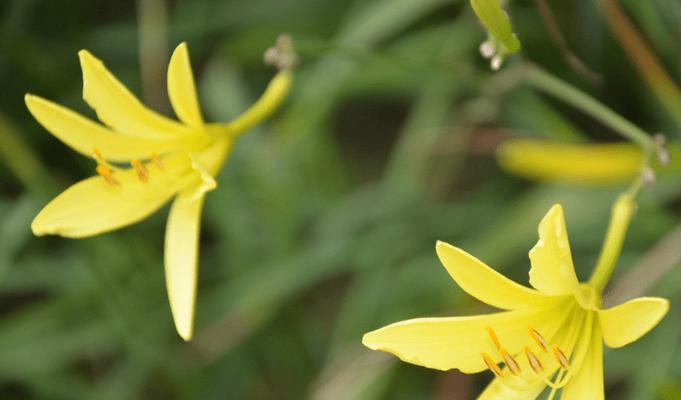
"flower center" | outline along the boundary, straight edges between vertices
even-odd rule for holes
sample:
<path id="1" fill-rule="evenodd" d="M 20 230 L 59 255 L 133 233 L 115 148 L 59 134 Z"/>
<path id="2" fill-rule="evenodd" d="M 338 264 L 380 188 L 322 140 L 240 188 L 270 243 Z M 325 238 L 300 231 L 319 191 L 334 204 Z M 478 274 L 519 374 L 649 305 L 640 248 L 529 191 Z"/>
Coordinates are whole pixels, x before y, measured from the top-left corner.
<path id="1" fill-rule="evenodd" d="M 561 388 L 567 381 L 567 376 L 564 374 L 570 369 L 570 363 L 569 359 L 557 344 L 550 346 L 548 342 L 540 332 L 536 328 L 529 327 L 527 331 L 531 344 L 524 346 L 522 353 L 525 357 L 530 368 L 545 381 L 547 385 L 553 388 Z M 522 369 L 520 364 L 516 358 L 504 347 L 494 329 L 490 327 L 486 327 L 487 333 L 498 355 L 499 363 L 489 354 L 483 351 L 480 355 L 491 372 L 496 376 L 503 379 L 505 375 L 500 363 L 504 365 L 512 375 L 517 376 L 522 375 Z M 553 374 L 545 375 L 546 368 L 537 354 L 542 353 L 550 355 L 554 358 L 559 369 L 553 382 L 549 379 Z"/>
<path id="2" fill-rule="evenodd" d="M 93 156 L 97 162 L 96 171 L 106 182 L 113 186 L 121 186 L 121 182 L 115 176 L 115 172 L 120 171 L 121 169 L 110 164 L 105 159 L 99 149 L 95 148 L 93 150 Z M 148 163 L 142 162 L 136 159 L 131 159 L 130 164 L 135 171 L 139 180 L 144 183 L 148 182 L 150 174 L 148 164 L 154 164 L 159 170 L 163 171 L 165 167 L 160 157 L 154 152 L 150 155 Z"/>

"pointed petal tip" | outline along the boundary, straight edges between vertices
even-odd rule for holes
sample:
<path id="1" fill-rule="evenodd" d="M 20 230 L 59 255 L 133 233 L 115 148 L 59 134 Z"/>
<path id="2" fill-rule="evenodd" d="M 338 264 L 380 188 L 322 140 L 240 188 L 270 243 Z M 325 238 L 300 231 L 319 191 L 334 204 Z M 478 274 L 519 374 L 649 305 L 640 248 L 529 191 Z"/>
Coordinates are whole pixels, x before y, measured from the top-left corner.
<path id="1" fill-rule="evenodd" d="M 180 327 L 177 327 L 177 332 L 180 337 L 186 342 L 190 342 L 193 338 L 193 332 L 191 327 L 189 327 L 185 329 L 180 329 Z"/>
<path id="2" fill-rule="evenodd" d="M 26 93 L 24 97 L 24 100 L 27 106 L 30 104 L 28 103 L 32 103 L 41 99 L 42 98 L 38 96 L 30 93 Z"/>
<path id="3" fill-rule="evenodd" d="M 82 65 L 89 62 L 97 62 L 101 63 L 101 61 L 91 53 L 87 50 L 83 49 L 78 52 L 78 56 L 80 61 Z"/>
<path id="4" fill-rule="evenodd" d="M 378 348 L 377 344 L 371 340 L 373 335 L 372 334 L 376 331 L 372 331 L 372 332 L 365 333 L 362 338 L 362 344 L 368 348 L 372 350 L 377 350 Z"/>

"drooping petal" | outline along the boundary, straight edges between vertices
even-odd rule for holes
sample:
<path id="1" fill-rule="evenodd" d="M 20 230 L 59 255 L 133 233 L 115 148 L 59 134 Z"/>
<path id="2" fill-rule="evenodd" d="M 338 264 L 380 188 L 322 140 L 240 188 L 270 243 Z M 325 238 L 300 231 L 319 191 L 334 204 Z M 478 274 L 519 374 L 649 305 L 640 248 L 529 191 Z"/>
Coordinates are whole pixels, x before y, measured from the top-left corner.
<path id="1" fill-rule="evenodd" d="M 544 391 L 546 384 L 543 380 L 534 375 L 534 379 L 524 379 L 511 376 L 506 376 L 502 378 L 495 378 L 476 399 L 479 400 L 534 400 Z"/>
<path id="2" fill-rule="evenodd" d="M 144 106 L 106 67 L 103 62 L 85 50 L 80 50 L 79 55 L 83 77 L 83 98 L 96 112 L 101 121 L 118 132 L 133 136 L 164 139 L 175 134 L 183 134 L 192 133 L 191 129 Z"/>
<path id="3" fill-rule="evenodd" d="M 595 400 L 604 400 L 604 394 L 603 367 L 602 342 L 602 336 L 598 321 L 594 321 L 589 337 L 582 340 L 589 340 L 587 351 L 580 365 L 572 365 L 578 368 L 576 375 L 572 377 L 562 391 L 561 400 L 580 400 L 584 399 Z"/>
<path id="4" fill-rule="evenodd" d="M 60 140 L 75 150 L 87 156 L 91 156 L 96 148 L 106 159 L 112 161 L 127 161 L 137 158 L 147 158 L 154 153 L 161 153 L 190 143 L 190 138 L 178 138 L 171 140 L 156 140 L 145 138 L 120 135 L 62 106 L 37 96 L 26 95 L 25 102 L 30 112 L 41 125 Z"/>
<path id="5" fill-rule="evenodd" d="M 545 330 L 555 330 L 555 324 L 560 323 L 560 319 L 554 318 L 556 310 L 551 308 L 544 309 L 526 309 L 466 317 L 436 318 L 421 318 L 398 322 L 365 334 L 363 338 L 363 344 L 371 349 L 390 352 L 406 362 L 440 370 L 458 369 L 465 373 L 474 373 L 486 370 L 487 366 L 481 356 L 481 351 L 490 354 L 496 361 L 500 361 L 493 341 L 487 333 L 487 327 L 493 328 L 501 343 L 510 353 L 518 353 L 531 340 L 527 333 L 528 327 L 532 326 Z"/>
<path id="6" fill-rule="evenodd" d="M 529 273 L 530 282 L 533 287 L 544 293 L 552 295 L 560 295 L 577 293 L 579 285 L 574 269 L 563 212 L 561 205 L 555 204 L 548 212 L 538 226 L 539 239 L 536 245 L 530 250 L 529 255 L 532 267 Z"/>
<path id="7" fill-rule="evenodd" d="M 200 228 L 200 220 L 204 196 L 197 198 L 192 194 L 182 193 L 176 198 L 171 208 L 167 223 L 165 245 L 165 272 L 167 289 L 171 310 L 177 331 L 185 341 L 191 340 L 193 333 L 193 326 L 198 270 L 197 264 Z"/>
<path id="8" fill-rule="evenodd" d="M 31 227 L 35 235 L 57 235 L 73 238 L 86 237 L 113 230 L 132 224 L 146 217 L 158 209 L 187 183 L 188 177 L 182 177 L 182 169 L 192 171 L 186 158 L 185 161 L 165 161 L 165 170 L 149 167 L 149 177 L 147 182 L 142 182 L 133 169 L 114 172 L 113 177 L 119 184 L 113 185 L 98 175 L 79 182 L 65 190 L 42 209 L 32 222 Z M 194 175 L 190 179 L 198 179 Z"/>
<path id="9" fill-rule="evenodd" d="M 599 310 L 598 314 L 603 333 L 603 337 L 605 342 L 609 347 L 616 348 L 624 346 L 638 339 L 654 328 L 667 312 L 669 307 L 669 301 L 665 299 L 661 298 L 644 297 L 635 299 L 609 309 L 603 310 Z"/>
<path id="10" fill-rule="evenodd" d="M 169 97 L 174 110 L 179 119 L 191 126 L 199 126 L 203 125 L 203 120 L 200 109 L 193 75 L 188 52 L 187 44 L 184 42 L 178 45 L 170 59 L 167 81 Z"/>
<path id="11" fill-rule="evenodd" d="M 462 250 L 444 242 L 437 242 L 436 249 L 438 256 L 450 275 L 462 289 L 474 297 L 492 306 L 502 309 L 515 309 L 534 306 L 546 300 L 547 296 L 537 291 L 519 284 L 507 278 L 471 255 Z"/>

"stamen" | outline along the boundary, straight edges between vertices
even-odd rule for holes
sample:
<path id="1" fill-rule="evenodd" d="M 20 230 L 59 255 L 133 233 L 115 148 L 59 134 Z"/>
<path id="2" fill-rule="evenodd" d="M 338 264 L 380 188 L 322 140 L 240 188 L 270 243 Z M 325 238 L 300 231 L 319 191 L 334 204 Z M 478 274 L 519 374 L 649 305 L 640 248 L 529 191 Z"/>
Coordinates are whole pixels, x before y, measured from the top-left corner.
<path id="1" fill-rule="evenodd" d="M 110 169 L 106 166 L 102 164 L 98 164 L 96 168 L 97 173 L 103 177 L 107 183 L 111 184 L 113 186 L 119 186 L 121 185 L 119 181 L 113 176 L 111 169 Z"/>
<path id="2" fill-rule="evenodd" d="M 537 344 L 541 347 L 544 352 L 548 353 L 548 345 L 546 341 L 540 333 L 536 330 L 531 327 L 527 329 L 529 334 Z"/>
<path id="3" fill-rule="evenodd" d="M 131 164 L 135 170 L 140 181 L 145 182 L 145 184 L 148 180 L 149 174 L 148 170 L 144 164 L 139 161 L 135 159 L 133 159 L 132 161 L 131 159 Z"/>
<path id="4" fill-rule="evenodd" d="M 494 330 L 490 327 L 486 327 L 486 330 L 491 339 L 497 350 L 499 350 L 501 349 L 501 345 L 499 340 Z"/>
<path id="5" fill-rule="evenodd" d="M 526 356 L 532 369 L 537 373 L 539 374 L 544 371 L 544 368 L 537 356 L 535 355 L 529 347 L 525 347 L 524 350 Z"/>
<path id="6" fill-rule="evenodd" d="M 98 163 L 101 164 L 106 164 L 106 161 L 99 150 L 97 148 L 93 148 L 93 156 Z"/>
<path id="7" fill-rule="evenodd" d="M 480 353 L 480 354 L 488 368 L 493 372 L 495 376 L 499 377 L 503 377 L 503 372 L 501 369 L 493 360 L 488 354 L 483 352 L 484 353 Z"/>
<path id="8" fill-rule="evenodd" d="M 522 371 L 519 365 L 516 361 L 505 349 L 501 349 L 500 352 L 503 358 L 506 365 L 515 376 L 520 375 Z"/>
<path id="9" fill-rule="evenodd" d="M 151 159 L 156 166 L 161 170 L 165 169 L 164 168 L 164 165 L 162 161 L 155 152 L 151 154 Z"/>
<path id="10" fill-rule="evenodd" d="M 557 345 L 552 346 L 553 353 L 554 355 L 557 360 L 561 366 L 562 368 L 567 369 L 569 368 L 569 361 L 568 359 L 562 351 Z"/>

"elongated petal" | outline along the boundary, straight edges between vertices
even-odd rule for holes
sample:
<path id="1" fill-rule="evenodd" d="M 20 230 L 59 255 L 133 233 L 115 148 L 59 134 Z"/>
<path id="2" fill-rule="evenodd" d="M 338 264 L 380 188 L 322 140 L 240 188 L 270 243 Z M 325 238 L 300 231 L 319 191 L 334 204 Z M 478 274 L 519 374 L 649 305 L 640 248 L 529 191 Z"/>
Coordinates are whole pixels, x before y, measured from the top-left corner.
<path id="1" fill-rule="evenodd" d="M 421 318 L 398 322 L 365 334 L 363 338 L 363 344 L 371 349 L 390 352 L 406 362 L 440 370 L 458 369 L 465 373 L 472 373 L 484 371 L 487 367 L 481 356 L 481 352 L 488 352 L 498 363 L 500 360 L 493 342 L 487 332 L 487 326 L 494 329 L 502 345 L 512 353 L 518 353 L 531 340 L 527 333 L 527 328 L 531 326 L 546 330 L 555 330 L 548 326 L 561 320 L 555 317 L 555 309 L 540 309 L 528 310 L 524 309 L 469 317 L 435 318 Z"/>
<path id="2" fill-rule="evenodd" d="M 546 299 L 546 296 L 532 289 L 519 284 L 505 277 L 468 253 L 449 244 L 439 241 L 436 246 L 437 253 L 441 261 L 451 276 L 461 288 L 474 297 L 488 304 L 501 309 L 514 309 L 535 306 Z"/>
<path id="3" fill-rule="evenodd" d="M 149 166 L 149 182 L 141 182 L 134 170 L 116 171 L 113 176 L 119 184 L 113 185 L 100 176 L 92 177 L 75 184 L 60 194 L 41 210 L 32 223 L 31 227 L 35 235 L 57 235 L 73 238 L 86 237 L 113 230 L 132 224 L 148 216 L 159 208 L 186 183 L 188 179 L 179 177 L 182 168 L 190 170 L 187 160 L 183 165 L 179 162 L 167 162 L 164 172 Z"/>
<path id="4" fill-rule="evenodd" d="M 145 138 L 120 135 L 62 106 L 37 96 L 26 95 L 25 102 L 30 112 L 43 127 L 63 142 L 75 150 L 87 156 L 92 156 L 94 150 L 98 149 L 107 160 L 114 161 L 126 161 L 136 158 L 147 158 L 153 153 L 162 153 L 168 150 L 179 147 L 184 143 L 189 143 L 190 138 L 179 138 L 172 140 L 154 140 Z"/>
<path id="5" fill-rule="evenodd" d="M 151 138 L 168 138 L 169 135 L 190 133 L 191 130 L 179 123 L 147 108 L 110 72 L 102 62 L 87 51 L 81 50 L 79 55 L 83 76 L 83 98 L 96 112 L 99 118 L 103 123 L 119 132 L 127 135 Z"/>
<path id="6" fill-rule="evenodd" d="M 287 69 L 279 72 L 270 82 L 265 91 L 258 100 L 234 120 L 224 126 L 235 136 L 243 133 L 272 114 L 284 100 L 290 89 L 293 79 L 293 72 Z"/>
<path id="7" fill-rule="evenodd" d="M 594 400 L 604 400 L 603 363 L 601 331 L 598 323 L 595 323 L 589 338 L 589 347 L 584 359 L 575 375 L 562 390 L 561 400 L 581 400 L 585 399 Z"/>
<path id="8" fill-rule="evenodd" d="M 639 173 L 643 155 L 637 145 L 627 143 L 590 144 L 561 142 L 545 140 L 520 139 L 506 141 L 497 149 L 497 158 L 500 165 L 507 171 L 513 174 L 540 181 L 565 182 L 587 185 L 605 185 L 629 182 Z"/>
<path id="9" fill-rule="evenodd" d="M 561 205 L 555 204 L 548 212 L 538 226 L 539 239 L 536 245 L 530 250 L 529 255 L 532 267 L 529 273 L 530 282 L 533 287 L 546 294 L 557 295 L 576 293 L 579 287 L 572 260 L 569 243 L 563 212 Z"/>
<path id="10" fill-rule="evenodd" d="M 637 340 L 655 327 L 658 323 L 666 314 L 669 308 L 669 301 L 662 298 L 658 298 L 645 297 L 635 299 L 609 309 L 598 311 L 599 318 L 603 331 L 603 337 L 606 343 L 609 347 L 616 348 L 621 347 Z"/>
<path id="11" fill-rule="evenodd" d="M 201 213 L 203 202 L 203 195 L 197 199 L 193 194 L 183 193 L 173 202 L 168 219 L 166 230 L 165 249 L 165 265 L 166 283 L 171 310 L 177 331 L 182 338 L 187 341 L 191 340 L 193 333 L 193 325 L 198 269 L 197 264 Z"/>
<path id="12" fill-rule="evenodd" d="M 203 119 L 201 115 L 195 84 L 189 57 L 187 45 L 183 41 L 175 50 L 171 58 L 168 69 L 168 92 L 171 103 L 176 114 L 180 120 L 191 126 L 199 126 L 203 124 Z"/>

